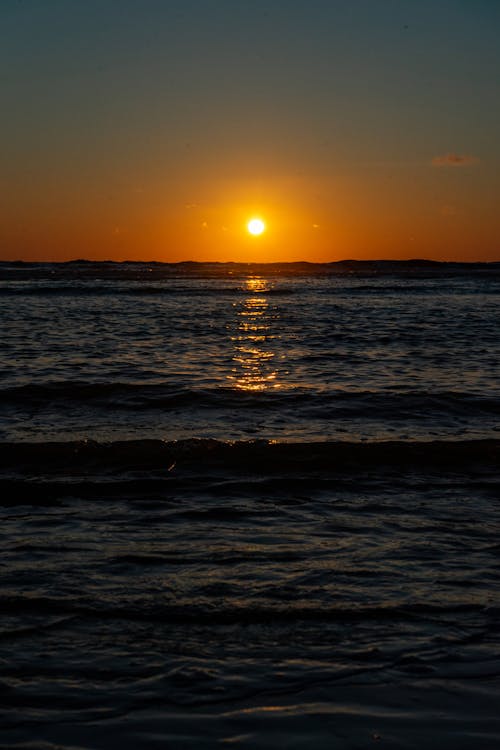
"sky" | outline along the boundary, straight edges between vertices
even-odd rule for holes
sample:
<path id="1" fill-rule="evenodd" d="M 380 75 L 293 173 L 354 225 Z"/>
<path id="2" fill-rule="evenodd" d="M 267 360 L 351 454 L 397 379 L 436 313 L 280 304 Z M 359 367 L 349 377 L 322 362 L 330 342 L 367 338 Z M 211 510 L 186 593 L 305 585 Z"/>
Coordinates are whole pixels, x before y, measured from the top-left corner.
<path id="1" fill-rule="evenodd" d="M 469 261 L 500 260 L 500 4 L 497 0 L 104 0 L 0 0 L 0 259 L 46 260 L 91 259 L 181 261 L 334 261 L 343 259 L 410 258 Z M 247 221 L 256 216 L 266 223 L 266 231 L 256 238 L 246 230 Z"/>

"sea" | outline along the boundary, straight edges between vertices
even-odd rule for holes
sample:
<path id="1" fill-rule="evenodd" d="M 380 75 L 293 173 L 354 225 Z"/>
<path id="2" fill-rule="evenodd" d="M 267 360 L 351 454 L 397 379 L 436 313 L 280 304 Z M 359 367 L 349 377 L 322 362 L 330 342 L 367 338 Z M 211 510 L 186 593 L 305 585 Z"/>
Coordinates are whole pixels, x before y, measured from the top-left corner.
<path id="1" fill-rule="evenodd" d="M 279 264 L 115 262 L 0 263 L 0 750 L 126 750 L 224 748 L 494 750 L 500 743 L 500 263 L 468 264 L 417 260 Z"/>

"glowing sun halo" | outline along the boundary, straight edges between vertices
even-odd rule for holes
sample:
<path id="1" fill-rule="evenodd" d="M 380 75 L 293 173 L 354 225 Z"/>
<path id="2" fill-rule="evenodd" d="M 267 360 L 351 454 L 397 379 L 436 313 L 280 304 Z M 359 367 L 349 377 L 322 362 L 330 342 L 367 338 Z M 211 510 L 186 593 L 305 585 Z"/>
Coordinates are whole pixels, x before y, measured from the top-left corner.
<path id="1" fill-rule="evenodd" d="M 258 236 L 262 234 L 265 230 L 265 223 L 261 219 L 257 218 L 253 218 L 248 222 L 247 227 L 249 233 L 254 236 Z"/>

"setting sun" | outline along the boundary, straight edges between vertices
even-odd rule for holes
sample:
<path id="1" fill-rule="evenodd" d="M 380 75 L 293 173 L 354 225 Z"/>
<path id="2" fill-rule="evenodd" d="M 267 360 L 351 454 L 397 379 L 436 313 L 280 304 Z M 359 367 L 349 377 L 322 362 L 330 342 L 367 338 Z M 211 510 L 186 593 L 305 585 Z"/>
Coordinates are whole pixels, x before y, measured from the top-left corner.
<path id="1" fill-rule="evenodd" d="M 249 233 L 255 236 L 261 235 L 265 230 L 266 227 L 264 222 L 258 218 L 253 218 L 248 222 L 247 227 Z"/>

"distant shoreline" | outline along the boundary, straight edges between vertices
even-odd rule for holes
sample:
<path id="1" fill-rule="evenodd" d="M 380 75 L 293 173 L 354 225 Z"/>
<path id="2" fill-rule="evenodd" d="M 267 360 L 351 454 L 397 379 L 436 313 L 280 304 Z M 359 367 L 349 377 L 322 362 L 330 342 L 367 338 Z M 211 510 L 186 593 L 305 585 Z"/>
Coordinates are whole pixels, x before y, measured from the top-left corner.
<path id="1" fill-rule="evenodd" d="M 0 266 L 38 266 L 55 265 L 62 266 L 85 265 L 114 265 L 118 266 L 131 265 L 191 267 L 223 266 L 246 267 L 250 266 L 267 267 L 329 267 L 374 267 L 378 268 L 395 266 L 407 268 L 416 267 L 436 268 L 441 267 L 491 267 L 500 266 L 500 261 L 441 261 L 421 258 L 407 259 L 345 259 L 334 261 L 317 262 L 309 261 L 273 261 L 269 262 L 253 261 L 196 261 L 192 260 L 178 261 L 136 260 L 95 260 L 83 258 L 78 258 L 64 261 L 34 261 L 17 259 L 13 260 L 0 260 Z"/>

